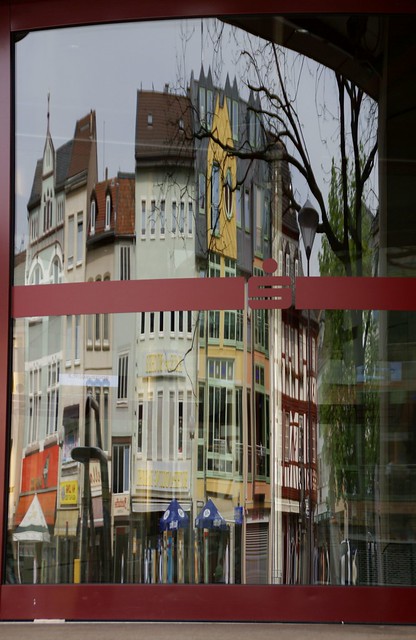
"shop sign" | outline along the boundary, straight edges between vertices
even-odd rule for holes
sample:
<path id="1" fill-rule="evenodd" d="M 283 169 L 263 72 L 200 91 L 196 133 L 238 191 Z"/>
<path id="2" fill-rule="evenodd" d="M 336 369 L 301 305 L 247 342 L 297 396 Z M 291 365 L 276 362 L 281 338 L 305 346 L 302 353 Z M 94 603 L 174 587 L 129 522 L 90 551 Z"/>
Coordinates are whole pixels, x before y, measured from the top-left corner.
<path id="1" fill-rule="evenodd" d="M 112 499 L 112 506 L 113 516 L 130 516 L 130 494 L 113 494 Z"/>
<path id="2" fill-rule="evenodd" d="M 146 359 L 145 372 L 147 376 L 158 375 L 183 375 L 183 356 L 176 353 L 163 352 L 159 353 L 155 353 L 147 354 Z"/>
<path id="3" fill-rule="evenodd" d="M 97 496 L 101 495 L 101 470 L 99 461 L 95 460 L 91 460 L 89 465 L 89 469 L 91 492 L 92 496 Z"/>
<path id="4" fill-rule="evenodd" d="M 78 501 L 78 480 L 72 480 L 70 481 L 64 481 L 60 483 L 60 502 L 61 506 L 77 505 Z"/>
<path id="5" fill-rule="evenodd" d="M 188 462 L 166 463 L 149 461 L 137 469 L 137 483 L 136 487 L 138 491 L 145 489 L 148 490 L 162 491 L 171 494 L 177 492 L 189 492 L 190 484 L 190 466 Z"/>
<path id="6" fill-rule="evenodd" d="M 235 524 L 242 525 L 243 523 L 243 507 L 241 506 L 238 506 L 234 507 L 234 518 Z"/>
<path id="7" fill-rule="evenodd" d="M 59 380 L 59 384 L 64 386 L 87 387 L 97 387 L 104 388 L 109 387 L 116 388 L 118 384 L 118 376 L 114 375 L 107 375 L 103 376 L 79 373 L 60 373 Z"/>
<path id="8" fill-rule="evenodd" d="M 42 451 L 38 451 L 23 458 L 22 465 L 22 482 L 21 493 L 32 493 L 43 490 L 52 488 L 56 489 L 58 477 L 58 466 L 59 448 L 57 445 L 46 448 Z"/>

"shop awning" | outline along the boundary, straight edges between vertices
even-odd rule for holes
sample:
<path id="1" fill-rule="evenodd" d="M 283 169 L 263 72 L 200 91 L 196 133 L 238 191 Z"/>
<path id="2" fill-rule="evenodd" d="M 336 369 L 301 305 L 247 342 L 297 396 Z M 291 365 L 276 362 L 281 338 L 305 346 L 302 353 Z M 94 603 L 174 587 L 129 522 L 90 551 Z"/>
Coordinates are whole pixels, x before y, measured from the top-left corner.
<path id="1" fill-rule="evenodd" d="M 13 540 L 20 542 L 50 542 L 50 536 L 48 526 L 39 500 L 37 494 L 30 496 L 31 502 L 19 526 L 18 526 L 13 534 Z"/>
<path id="2" fill-rule="evenodd" d="M 56 490 L 53 491 L 41 492 L 40 493 L 20 496 L 14 519 L 14 524 L 16 528 L 21 523 L 31 504 L 35 496 L 36 495 L 42 509 L 47 525 L 53 526 L 55 521 L 56 495 Z"/>
<path id="3" fill-rule="evenodd" d="M 54 535 L 63 537 L 70 536 L 76 536 L 77 532 L 77 526 L 79 514 L 78 509 L 67 509 L 65 510 L 58 510 L 56 515 L 56 519 L 54 531 Z"/>

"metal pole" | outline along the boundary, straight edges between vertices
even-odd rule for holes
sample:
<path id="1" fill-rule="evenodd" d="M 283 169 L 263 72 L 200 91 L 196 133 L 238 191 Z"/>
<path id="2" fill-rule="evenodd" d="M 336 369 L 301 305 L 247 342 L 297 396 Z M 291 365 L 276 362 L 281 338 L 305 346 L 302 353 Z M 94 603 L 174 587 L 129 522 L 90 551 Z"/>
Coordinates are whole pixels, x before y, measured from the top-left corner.
<path id="1" fill-rule="evenodd" d="M 314 549 L 313 530 L 312 488 L 313 475 L 312 472 L 313 445 L 312 436 L 312 429 L 311 392 L 312 353 L 311 344 L 310 319 L 310 310 L 308 307 L 307 314 L 307 331 L 308 353 L 307 359 L 308 393 L 308 426 L 307 430 L 308 436 L 308 483 L 309 487 L 308 492 L 308 543 L 309 565 L 309 583 L 312 584 L 314 579 L 314 558 L 313 553 Z M 307 276 L 310 277 L 310 252 L 307 252 Z"/>

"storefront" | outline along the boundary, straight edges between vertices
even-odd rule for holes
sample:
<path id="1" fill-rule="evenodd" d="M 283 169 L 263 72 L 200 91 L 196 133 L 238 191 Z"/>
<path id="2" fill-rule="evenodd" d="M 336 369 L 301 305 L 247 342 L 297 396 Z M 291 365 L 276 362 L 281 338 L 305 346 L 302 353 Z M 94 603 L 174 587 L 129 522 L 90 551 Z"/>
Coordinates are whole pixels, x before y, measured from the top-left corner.
<path id="1" fill-rule="evenodd" d="M 394 16 L 385 2 L 343 0 L 335 9 L 328 0 L 248 3 L 212 2 L 208 11 L 199 1 L 135 3 L 12 0 L 0 6 L 0 163 L 1 233 L 0 386 L 0 507 L 3 514 L 0 619 L 292 621 L 415 623 L 416 549 L 416 350 L 415 220 L 412 195 L 416 162 L 415 10 L 407 0 L 396 2 Z"/>

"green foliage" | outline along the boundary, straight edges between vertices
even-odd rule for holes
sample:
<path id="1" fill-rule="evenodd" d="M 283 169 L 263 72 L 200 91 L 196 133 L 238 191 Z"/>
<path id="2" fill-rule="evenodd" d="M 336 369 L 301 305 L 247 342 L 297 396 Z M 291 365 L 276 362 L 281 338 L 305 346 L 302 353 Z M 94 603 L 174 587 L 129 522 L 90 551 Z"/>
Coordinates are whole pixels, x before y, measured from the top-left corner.
<path id="1" fill-rule="evenodd" d="M 333 507 L 335 500 L 369 496 L 373 493 L 374 481 L 374 471 L 378 453 L 379 413 L 379 400 L 377 392 L 377 328 L 376 317 L 373 312 L 334 310 L 326 310 L 325 315 L 325 327 L 321 352 L 320 421 L 324 442 L 324 461 L 330 466 L 331 490 L 330 502 Z M 372 265 L 372 216 L 363 203 L 360 208 L 363 213 L 359 233 L 348 233 L 348 255 L 335 255 L 327 240 L 324 236 L 319 257 L 320 273 L 324 276 L 347 276 L 347 264 L 351 275 L 371 275 Z M 329 220 L 335 236 L 341 238 L 346 228 L 352 228 L 356 221 L 349 220 L 345 225 L 345 208 L 340 174 L 333 161 L 328 202 Z M 356 211 L 354 182 L 350 173 L 348 180 L 348 212 Z"/>

